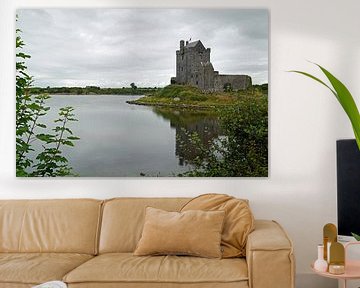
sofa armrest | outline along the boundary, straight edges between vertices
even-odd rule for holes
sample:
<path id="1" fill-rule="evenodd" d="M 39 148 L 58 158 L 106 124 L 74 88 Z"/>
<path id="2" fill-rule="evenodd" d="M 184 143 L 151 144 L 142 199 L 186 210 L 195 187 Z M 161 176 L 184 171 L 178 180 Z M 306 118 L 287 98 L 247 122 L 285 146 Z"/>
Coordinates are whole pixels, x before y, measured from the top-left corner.
<path id="1" fill-rule="evenodd" d="M 255 229 L 248 237 L 246 251 L 246 258 L 248 267 L 249 281 L 249 288 L 266 288 L 270 287 L 283 288 L 294 288 L 295 262 L 293 252 L 293 246 L 291 241 L 282 227 L 277 222 L 268 220 L 255 220 Z"/>

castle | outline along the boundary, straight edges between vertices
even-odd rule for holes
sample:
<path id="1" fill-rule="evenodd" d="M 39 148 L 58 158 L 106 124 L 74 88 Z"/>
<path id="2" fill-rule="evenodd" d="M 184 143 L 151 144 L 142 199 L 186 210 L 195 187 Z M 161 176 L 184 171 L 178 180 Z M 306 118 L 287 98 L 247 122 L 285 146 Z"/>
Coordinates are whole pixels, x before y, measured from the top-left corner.
<path id="1" fill-rule="evenodd" d="M 214 70 L 214 68 L 210 60 L 210 48 L 205 48 L 200 40 L 192 42 L 181 40 L 180 43 L 180 49 L 176 51 L 176 77 L 171 77 L 171 84 L 176 84 L 189 85 L 197 87 L 203 91 L 211 92 L 218 91 L 233 91 L 244 90 L 252 85 L 251 77 L 247 75 L 231 75 L 219 74 L 219 72 Z"/>

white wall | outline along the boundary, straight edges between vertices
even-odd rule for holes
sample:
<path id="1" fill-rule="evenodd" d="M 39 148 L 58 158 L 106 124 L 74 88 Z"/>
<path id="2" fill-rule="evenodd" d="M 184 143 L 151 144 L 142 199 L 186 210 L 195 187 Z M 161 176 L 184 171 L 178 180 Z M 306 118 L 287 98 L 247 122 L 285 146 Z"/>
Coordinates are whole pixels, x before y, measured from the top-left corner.
<path id="1" fill-rule="evenodd" d="M 317 70 L 305 60 L 311 60 L 322 64 L 344 81 L 360 103 L 360 39 L 359 35 L 360 19 L 360 1 L 356 0 L 297 0 L 293 1 L 285 0 L 268 1 L 264 0 L 237 0 L 208 1 L 176 0 L 170 1 L 150 0 L 98 0 L 51 0 L 2 0 L 0 6 L 0 132 L 0 198 L 51 198 L 84 197 L 104 198 L 118 196 L 192 196 L 208 192 L 226 193 L 250 199 L 256 217 L 278 220 L 287 230 L 294 242 L 297 261 L 298 287 L 329 287 L 335 283 L 321 284 L 321 278 L 312 275 L 308 265 L 316 257 L 316 246 L 321 240 L 322 226 L 328 222 L 336 222 L 336 180 L 335 145 L 336 139 L 353 137 L 350 126 L 343 112 L 334 98 L 326 89 L 303 77 L 285 71 L 292 69 L 301 69 L 313 72 Z M 15 100 L 14 39 L 15 9 L 22 7 L 140 7 L 148 6 L 155 7 L 165 6 L 170 7 L 219 7 L 266 8 L 270 9 L 270 81 L 271 85 L 270 106 L 270 177 L 263 179 L 135 179 L 108 178 L 76 179 L 15 179 Z"/>

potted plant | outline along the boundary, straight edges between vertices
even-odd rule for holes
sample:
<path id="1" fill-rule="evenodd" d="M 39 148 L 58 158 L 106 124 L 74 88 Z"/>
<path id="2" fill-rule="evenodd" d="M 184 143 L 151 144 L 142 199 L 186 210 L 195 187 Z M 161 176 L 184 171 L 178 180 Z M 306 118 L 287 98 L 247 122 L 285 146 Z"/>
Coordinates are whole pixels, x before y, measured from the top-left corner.
<path id="1" fill-rule="evenodd" d="M 359 111 L 353 98 L 351 94 L 344 84 L 333 75 L 327 70 L 321 66 L 314 63 L 315 65 L 319 67 L 329 81 L 331 85 L 326 84 L 325 82 L 314 76 L 306 72 L 294 70 L 289 72 L 299 73 L 306 76 L 320 83 L 326 87 L 332 92 L 340 104 L 342 106 L 350 121 L 354 132 L 356 142 L 360 154 L 360 116 Z M 358 241 L 360 241 L 360 235 L 353 233 L 351 233 L 354 238 Z M 353 161 L 358 161 L 357 159 Z M 360 176 L 360 170 L 359 173 Z"/>

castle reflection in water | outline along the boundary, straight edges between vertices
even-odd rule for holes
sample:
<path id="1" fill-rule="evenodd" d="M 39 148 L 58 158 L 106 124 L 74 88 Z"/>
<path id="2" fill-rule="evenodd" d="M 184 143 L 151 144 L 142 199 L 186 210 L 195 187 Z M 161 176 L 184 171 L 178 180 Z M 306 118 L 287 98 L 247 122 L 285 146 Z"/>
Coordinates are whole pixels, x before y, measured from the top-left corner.
<path id="1" fill-rule="evenodd" d="M 209 148 L 212 142 L 222 135 L 220 127 L 217 113 L 206 111 L 192 111 L 178 110 L 166 108 L 154 108 L 155 113 L 170 122 L 170 126 L 176 130 L 176 142 L 175 153 L 179 161 L 179 165 L 183 166 L 188 164 L 198 156 L 199 156 L 199 147 L 195 147 L 194 142 L 189 139 L 190 134 L 196 133 L 203 148 Z"/>

